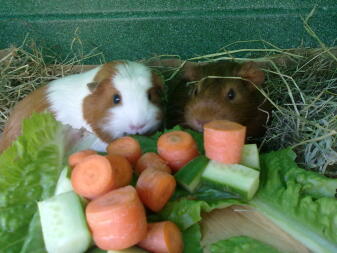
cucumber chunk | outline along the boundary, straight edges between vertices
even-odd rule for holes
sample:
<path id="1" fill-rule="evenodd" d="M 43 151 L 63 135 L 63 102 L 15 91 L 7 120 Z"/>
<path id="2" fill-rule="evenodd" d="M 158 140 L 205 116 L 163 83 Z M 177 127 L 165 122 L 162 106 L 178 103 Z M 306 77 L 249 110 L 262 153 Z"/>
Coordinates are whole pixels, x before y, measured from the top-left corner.
<path id="1" fill-rule="evenodd" d="M 53 195 L 56 195 L 67 192 L 72 191 L 73 191 L 73 189 L 70 178 L 70 169 L 68 166 L 64 168 L 60 174 L 56 187 L 55 194 Z"/>
<path id="2" fill-rule="evenodd" d="M 207 157 L 203 156 L 198 156 L 198 157 L 189 162 L 189 163 L 179 170 L 175 175 L 177 182 L 181 184 L 185 189 L 192 193 L 196 190 L 195 189 L 199 186 L 201 180 L 201 176 L 209 160 Z"/>
<path id="3" fill-rule="evenodd" d="M 236 164 L 225 164 L 217 162 L 218 161 L 211 160 L 206 167 L 202 175 L 202 182 L 214 188 L 220 189 L 226 191 L 237 193 L 247 200 L 251 199 L 257 191 L 259 184 L 259 171 L 252 169 L 242 165 Z"/>
<path id="4" fill-rule="evenodd" d="M 242 151 L 240 164 L 253 169 L 260 170 L 260 165 L 259 154 L 258 149 L 256 144 L 247 144 L 243 147 Z"/>
<path id="5" fill-rule="evenodd" d="M 91 236 L 88 229 L 80 200 L 78 196 L 72 191 L 60 194 L 46 200 L 38 202 L 38 208 L 40 216 L 44 242 L 47 250 L 50 253 L 78 253 L 85 252 L 91 244 Z"/>
<path id="6" fill-rule="evenodd" d="M 128 249 L 118 250 L 110 250 L 106 252 L 108 253 L 148 253 L 148 251 L 146 251 L 140 248 L 133 246 L 135 247 L 126 248 Z"/>

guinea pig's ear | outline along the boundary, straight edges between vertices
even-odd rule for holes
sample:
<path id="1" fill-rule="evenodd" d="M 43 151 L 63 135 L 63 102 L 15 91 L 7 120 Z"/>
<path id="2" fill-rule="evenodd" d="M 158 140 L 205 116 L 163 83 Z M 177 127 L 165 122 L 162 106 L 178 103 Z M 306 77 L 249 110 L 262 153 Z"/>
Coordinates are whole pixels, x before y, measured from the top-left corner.
<path id="1" fill-rule="evenodd" d="M 238 72 L 238 76 L 249 80 L 255 84 L 255 85 L 260 86 L 264 83 L 265 77 L 264 73 L 258 66 L 255 62 L 245 62 L 241 67 Z"/>
<path id="2" fill-rule="evenodd" d="M 89 88 L 90 92 L 94 92 L 96 89 L 99 83 L 95 81 L 93 82 L 91 82 L 87 84 L 88 90 Z"/>
<path id="3" fill-rule="evenodd" d="M 196 63 L 190 62 L 186 62 L 182 69 L 183 73 L 182 76 L 184 80 L 189 81 L 198 81 L 198 80 L 202 79 L 202 68 Z"/>

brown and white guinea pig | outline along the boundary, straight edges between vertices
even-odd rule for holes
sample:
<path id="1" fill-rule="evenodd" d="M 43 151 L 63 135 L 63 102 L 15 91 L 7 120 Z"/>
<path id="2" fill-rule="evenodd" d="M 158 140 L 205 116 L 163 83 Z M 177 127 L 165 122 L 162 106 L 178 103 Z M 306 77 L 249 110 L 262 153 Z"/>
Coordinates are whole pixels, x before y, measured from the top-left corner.
<path id="1" fill-rule="evenodd" d="M 20 133 L 22 120 L 35 112 L 50 111 L 54 114 L 56 119 L 77 129 L 83 128 L 95 134 L 99 138 L 92 148 L 98 151 L 105 151 L 107 144 L 116 138 L 128 134 L 144 134 L 155 130 L 160 126 L 162 119 L 162 112 L 159 93 L 163 85 L 161 78 L 147 67 L 141 63 L 126 61 L 117 61 L 104 64 L 82 73 L 68 76 L 51 82 L 45 86 L 38 89 L 26 97 L 15 106 L 11 113 L 0 141 L 0 153 L 14 141 Z"/>
<path id="2" fill-rule="evenodd" d="M 241 63 L 230 61 L 220 61 L 220 62 L 196 64 L 188 61 L 182 69 L 181 74 L 167 84 L 176 87 L 169 97 L 169 105 L 167 109 L 167 115 L 169 123 L 169 127 L 176 124 L 180 124 L 198 131 L 202 131 L 203 125 L 211 120 L 224 119 L 234 121 L 247 126 L 247 136 L 255 137 L 264 135 L 264 133 L 270 107 L 263 96 L 254 85 L 261 88 L 264 82 L 265 78 L 264 72 L 258 68 L 257 64 L 253 62 Z M 193 84 L 187 84 L 190 82 L 196 82 Z"/>

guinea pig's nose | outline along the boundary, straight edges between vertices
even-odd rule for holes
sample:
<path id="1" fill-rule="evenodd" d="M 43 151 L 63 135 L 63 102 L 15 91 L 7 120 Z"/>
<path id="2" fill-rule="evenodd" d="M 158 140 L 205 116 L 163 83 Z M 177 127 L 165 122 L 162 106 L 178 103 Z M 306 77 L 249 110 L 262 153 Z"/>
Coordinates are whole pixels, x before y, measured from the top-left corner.
<path id="1" fill-rule="evenodd" d="M 129 126 L 131 130 L 135 130 L 136 131 L 141 129 L 146 125 L 144 124 L 140 124 L 136 125 L 130 124 Z"/>

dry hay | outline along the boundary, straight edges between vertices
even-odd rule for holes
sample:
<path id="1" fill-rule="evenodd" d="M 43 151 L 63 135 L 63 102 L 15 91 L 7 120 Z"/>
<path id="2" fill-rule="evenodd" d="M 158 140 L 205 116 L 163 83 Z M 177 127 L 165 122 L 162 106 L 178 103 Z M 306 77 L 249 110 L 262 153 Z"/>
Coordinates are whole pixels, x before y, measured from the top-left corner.
<path id="1" fill-rule="evenodd" d="M 267 76 L 265 89 L 261 91 L 270 102 L 275 106 L 269 122 L 267 132 L 261 141 L 261 149 L 269 151 L 290 146 L 294 148 L 298 155 L 298 162 L 302 167 L 333 176 L 337 176 L 337 69 L 336 48 L 327 48 L 317 37 L 312 30 L 308 30 L 318 41 L 321 48 L 315 49 L 302 48 L 287 50 L 281 49 L 265 41 L 254 41 L 263 44 L 262 49 L 244 49 L 245 45 L 253 41 L 235 42 L 216 53 L 192 58 L 186 60 L 198 62 L 212 62 L 223 60 L 247 61 L 252 59 L 260 64 Z M 79 72 L 84 69 L 83 64 L 88 58 L 99 56 L 104 60 L 102 55 L 98 54 L 94 51 L 87 54 L 75 52 L 63 61 L 59 61 L 47 54 L 43 50 L 36 47 L 34 43 L 30 43 L 28 51 L 22 47 L 9 49 L 1 52 L 0 63 L 0 132 L 7 118 L 9 111 L 15 103 L 40 86 L 54 79 L 73 73 Z M 184 61 L 178 66 L 166 70 L 170 73 L 168 80 L 175 75 L 183 65 Z M 155 58 L 172 58 L 173 56 L 161 56 Z M 48 59 L 48 65 L 44 60 Z M 234 45 L 236 49 L 231 49 Z"/>

